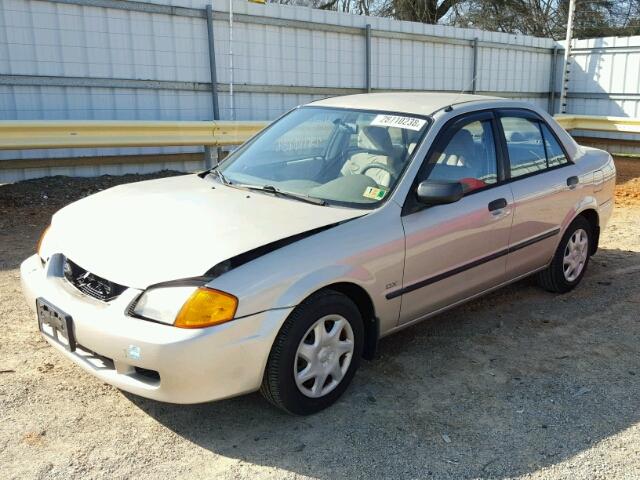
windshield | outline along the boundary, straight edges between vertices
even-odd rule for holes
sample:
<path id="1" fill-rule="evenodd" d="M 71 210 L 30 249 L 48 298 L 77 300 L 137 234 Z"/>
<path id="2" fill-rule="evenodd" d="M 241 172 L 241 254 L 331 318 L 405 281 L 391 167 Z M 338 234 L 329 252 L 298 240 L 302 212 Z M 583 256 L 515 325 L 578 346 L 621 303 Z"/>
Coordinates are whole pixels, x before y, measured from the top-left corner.
<path id="1" fill-rule="evenodd" d="M 409 161 L 428 124 L 427 118 L 390 113 L 314 107 L 304 107 L 294 110 L 280 119 L 252 141 L 244 145 L 226 159 L 218 168 L 225 180 L 238 186 L 264 187 L 301 196 L 324 200 L 329 203 L 358 207 L 377 204 L 387 198 Z"/>

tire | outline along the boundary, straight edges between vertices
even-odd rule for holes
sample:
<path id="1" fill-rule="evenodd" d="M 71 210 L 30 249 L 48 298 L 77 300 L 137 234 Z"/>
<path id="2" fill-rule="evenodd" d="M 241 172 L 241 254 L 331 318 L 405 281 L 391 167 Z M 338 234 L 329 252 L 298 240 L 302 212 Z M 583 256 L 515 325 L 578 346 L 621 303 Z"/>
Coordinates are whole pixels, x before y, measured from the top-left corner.
<path id="1" fill-rule="evenodd" d="M 552 261 L 548 268 L 542 271 L 537 274 L 537 281 L 539 285 L 550 292 L 559 293 L 565 293 L 570 291 L 579 284 L 587 269 L 593 240 L 593 227 L 584 217 L 578 216 L 569 226 L 563 236 L 555 253 Z M 570 253 L 571 246 L 569 244 L 573 238 L 574 245 L 579 232 L 583 232 L 586 237 L 586 243 L 580 250 L 585 249 L 582 265 L 579 267 L 579 271 L 572 270 L 570 266 L 565 264 L 565 256 Z M 575 257 L 578 260 L 582 259 L 582 255 Z"/>
<path id="2" fill-rule="evenodd" d="M 321 411 L 335 402 L 347 388 L 356 372 L 363 351 L 364 333 L 363 321 L 359 310 L 353 301 L 341 293 L 330 290 L 324 290 L 311 296 L 294 309 L 281 328 L 272 347 L 267 363 L 260 391 L 269 402 L 286 412 L 297 415 L 308 415 Z M 302 382 L 306 368 L 310 373 L 320 372 L 312 379 Z M 321 379 L 328 369 L 332 369 L 336 376 L 343 375 L 337 383 L 331 374 Z M 351 353 L 347 352 L 350 340 L 353 347 Z M 320 324 L 324 329 L 324 335 L 319 329 Z M 312 358 L 308 363 L 305 358 Z"/>

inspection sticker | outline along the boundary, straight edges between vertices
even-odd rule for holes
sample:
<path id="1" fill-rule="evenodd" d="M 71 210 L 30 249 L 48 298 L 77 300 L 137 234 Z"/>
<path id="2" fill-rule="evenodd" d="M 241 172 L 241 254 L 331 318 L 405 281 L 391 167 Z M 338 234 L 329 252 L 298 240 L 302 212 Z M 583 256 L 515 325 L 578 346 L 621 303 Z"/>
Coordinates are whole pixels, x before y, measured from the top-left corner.
<path id="1" fill-rule="evenodd" d="M 425 119 L 418 118 L 384 114 L 378 114 L 371 123 L 372 126 L 397 127 L 397 128 L 408 129 L 418 131 L 425 125 L 426 121 Z"/>
<path id="2" fill-rule="evenodd" d="M 372 187 L 367 187 L 364 192 L 363 195 L 364 197 L 376 200 L 379 200 L 383 199 L 387 192 L 384 190 L 378 188 Z"/>

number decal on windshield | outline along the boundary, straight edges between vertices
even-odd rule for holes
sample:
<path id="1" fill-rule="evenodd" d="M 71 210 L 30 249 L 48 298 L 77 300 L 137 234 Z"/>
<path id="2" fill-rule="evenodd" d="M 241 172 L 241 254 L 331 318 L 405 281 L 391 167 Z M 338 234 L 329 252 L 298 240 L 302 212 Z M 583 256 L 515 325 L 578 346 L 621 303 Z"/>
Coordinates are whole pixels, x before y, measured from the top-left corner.
<path id="1" fill-rule="evenodd" d="M 375 118 L 371 123 L 372 126 L 393 127 L 418 131 L 422 129 L 426 122 L 426 120 L 420 118 L 400 116 L 395 115 L 379 114 Z"/>

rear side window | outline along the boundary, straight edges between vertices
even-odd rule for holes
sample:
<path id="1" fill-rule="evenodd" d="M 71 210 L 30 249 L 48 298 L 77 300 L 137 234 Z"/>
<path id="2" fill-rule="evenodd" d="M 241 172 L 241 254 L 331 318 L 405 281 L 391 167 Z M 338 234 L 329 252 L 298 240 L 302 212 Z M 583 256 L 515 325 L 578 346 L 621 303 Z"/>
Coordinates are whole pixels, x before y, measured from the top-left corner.
<path id="1" fill-rule="evenodd" d="M 553 167 L 566 164 L 569 162 L 563 150 L 560 146 L 558 142 L 547 126 L 543 124 L 542 127 L 543 134 L 549 167 Z"/>
<path id="2" fill-rule="evenodd" d="M 501 123 L 504 131 L 509 157 L 511 169 L 511 177 L 513 178 L 541 171 L 547 169 L 547 161 L 545 147 L 539 122 L 525 118 L 504 116 L 506 117 L 501 117 Z"/>

